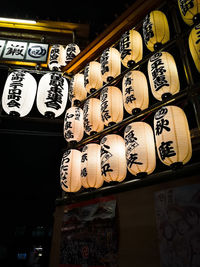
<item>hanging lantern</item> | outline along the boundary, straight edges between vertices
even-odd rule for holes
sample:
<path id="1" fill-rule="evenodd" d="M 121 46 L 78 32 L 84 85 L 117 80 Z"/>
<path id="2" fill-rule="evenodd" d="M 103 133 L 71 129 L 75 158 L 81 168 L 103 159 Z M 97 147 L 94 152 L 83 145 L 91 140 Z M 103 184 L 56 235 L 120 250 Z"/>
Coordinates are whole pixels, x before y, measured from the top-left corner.
<path id="1" fill-rule="evenodd" d="M 104 178 L 101 173 L 101 162 L 100 158 L 101 146 L 97 144 L 89 144 L 85 146 L 84 147 L 82 151 L 81 166 L 81 180 L 83 187 L 88 188 L 98 188 L 102 186 L 104 181 Z"/>
<path id="2" fill-rule="evenodd" d="M 69 93 L 69 98 L 72 104 L 72 106 L 78 106 L 81 102 L 82 101 L 87 97 L 87 92 L 84 85 L 84 75 L 79 73 L 78 73 L 73 76 L 74 77 L 70 80 Z"/>
<path id="3" fill-rule="evenodd" d="M 65 65 L 66 65 L 76 57 L 80 52 L 80 48 L 78 47 L 79 46 L 73 43 L 71 43 L 67 45 L 65 49 Z"/>
<path id="4" fill-rule="evenodd" d="M 115 48 L 108 48 L 106 49 L 105 49 L 100 58 L 102 79 L 105 83 L 108 82 L 112 81 L 113 79 L 121 73 L 121 64 L 120 55 L 119 51 Z"/>
<path id="5" fill-rule="evenodd" d="M 36 96 L 37 84 L 35 78 L 30 74 L 26 72 L 22 71 L 12 71 L 14 72 L 10 73 L 7 79 L 5 84 L 4 89 L 2 96 L 2 106 L 5 112 L 10 115 L 23 117 L 27 115 L 31 110 L 34 103 L 35 97 Z"/>
<path id="6" fill-rule="evenodd" d="M 100 63 L 95 61 L 91 61 L 91 62 L 87 64 L 84 70 L 84 84 L 86 89 L 88 93 L 93 93 L 97 90 L 101 88 L 103 86 L 103 82 L 101 72 L 101 65 Z"/>
<path id="7" fill-rule="evenodd" d="M 189 47 L 193 60 L 198 71 L 199 73 L 200 71 L 200 24 L 197 24 L 192 30 L 189 36 Z"/>
<path id="8" fill-rule="evenodd" d="M 142 72 L 135 70 L 131 71 L 126 74 L 125 75 L 122 82 L 123 96 L 123 101 L 125 110 L 130 114 L 136 114 L 142 110 L 146 109 L 148 107 L 149 103 L 148 87 L 147 80 L 145 76 Z"/>
<path id="9" fill-rule="evenodd" d="M 80 190 L 81 186 L 81 176 L 80 178 L 81 172 L 81 152 L 75 149 L 70 149 L 65 152 L 62 159 L 60 169 L 60 181 L 61 187 L 64 191 L 69 192 L 76 192 Z"/>
<path id="10" fill-rule="evenodd" d="M 172 55 L 167 52 L 160 52 L 156 53 L 149 59 L 148 64 L 148 72 L 151 88 L 152 93 L 155 98 L 159 100 L 164 100 L 172 95 L 173 95 L 179 92 L 180 88 L 180 84 L 179 80 L 178 73 L 175 61 Z"/>
<path id="11" fill-rule="evenodd" d="M 51 118 L 57 117 L 61 115 L 64 111 L 66 107 L 68 94 L 68 85 L 67 81 L 61 74 L 57 73 L 48 73 L 44 75 L 43 75 L 39 82 L 37 95 L 36 104 L 37 102 L 37 107 L 40 113 L 45 116 Z"/>
<path id="12" fill-rule="evenodd" d="M 100 95 L 101 107 L 101 114 L 104 125 L 109 126 L 110 126 L 123 120 L 123 99 L 122 94 L 119 88 L 113 86 L 109 86 L 105 88 L 102 91 Z"/>
<path id="13" fill-rule="evenodd" d="M 125 67 L 129 67 L 133 66 L 133 64 L 141 60 L 143 55 L 143 45 L 142 38 L 139 32 L 133 29 L 132 30 L 126 31 L 122 36 L 120 40 L 119 47 L 120 47 L 119 52 L 120 50 L 122 63 Z"/>
<path id="14" fill-rule="evenodd" d="M 125 144 L 124 139 L 120 136 L 115 134 L 111 134 L 104 137 L 103 138 L 100 143 L 101 147 L 101 172 L 106 182 L 111 182 L 113 181 L 117 182 L 121 182 L 125 179 L 127 172 L 126 160 L 125 149 Z"/>
<path id="15" fill-rule="evenodd" d="M 163 12 L 157 10 L 150 12 L 145 18 L 143 24 L 143 32 L 144 42 L 147 47 L 150 51 L 153 51 L 158 49 L 164 44 L 168 42 L 170 38 L 170 34 L 168 22 L 166 16 Z"/>
<path id="16" fill-rule="evenodd" d="M 192 154 L 192 149 L 189 128 L 186 116 L 183 110 L 176 106 L 166 106 L 159 109 L 156 113 L 154 117 L 154 132 L 156 141 L 156 145 L 159 158 L 164 164 L 175 168 L 187 163 L 190 159 Z"/>
<path id="17" fill-rule="evenodd" d="M 62 66 L 65 64 L 65 50 L 63 46 L 58 44 L 54 44 L 56 45 L 52 45 L 50 49 L 50 53 L 48 62 L 48 66 L 50 70 L 56 71 L 60 71 Z"/>
<path id="18" fill-rule="evenodd" d="M 181 15 L 183 19 L 186 24 L 191 25 L 195 24 L 200 23 L 200 0 L 189 0 L 191 1 L 185 0 L 178 0 L 178 4 Z"/>
<path id="19" fill-rule="evenodd" d="M 92 135 L 103 130 L 104 126 L 104 124 L 101 117 L 101 102 L 99 99 L 95 98 L 90 98 L 84 103 L 83 112 L 84 124 L 84 128 L 85 132 L 89 135 L 91 134 Z"/>
<path id="20" fill-rule="evenodd" d="M 129 172 L 133 174 L 141 177 L 150 174 L 154 171 L 156 164 L 155 146 L 153 133 L 152 129 L 150 125 L 144 122 L 133 122 L 126 127 L 125 130 L 124 136 L 126 149 L 126 154 L 127 164 Z"/>

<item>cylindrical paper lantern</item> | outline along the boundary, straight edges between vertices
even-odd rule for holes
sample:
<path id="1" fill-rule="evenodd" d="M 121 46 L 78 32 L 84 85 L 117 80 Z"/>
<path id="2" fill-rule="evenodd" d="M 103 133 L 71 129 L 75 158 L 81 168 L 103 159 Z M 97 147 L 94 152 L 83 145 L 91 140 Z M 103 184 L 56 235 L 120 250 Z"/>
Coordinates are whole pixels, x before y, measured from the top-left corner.
<path id="1" fill-rule="evenodd" d="M 148 72 L 151 88 L 152 93 L 155 98 L 159 100 L 163 100 L 174 94 L 178 93 L 180 89 L 180 84 L 179 80 L 178 73 L 175 61 L 172 55 L 167 52 L 159 52 L 157 53 L 156 53 L 149 59 L 148 64 Z"/>
<path id="2" fill-rule="evenodd" d="M 189 0 L 191 1 L 185 0 L 178 0 L 178 4 L 181 15 L 185 23 L 189 25 L 193 25 L 195 23 L 200 23 L 200 0 Z"/>
<path id="3" fill-rule="evenodd" d="M 115 134 L 111 134 L 104 137 L 103 138 L 100 143 L 101 147 L 101 172 L 106 182 L 113 182 L 111 181 L 119 182 L 123 181 L 125 179 L 127 172 L 126 160 L 125 149 L 125 143 L 124 139 L 120 136 Z"/>
<path id="4" fill-rule="evenodd" d="M 101 161 L 100 157 L 101 147 L 99 144 L 88 144 L 83 148 L 82 152 L 81 165 L 81 180 L 83 187 L 88 188 L 97 188 L 101 187 L 104 181 L 104 178 L 101 173 Z"/>
<path id="5" fill-rule="evenodd" d="M 2 97 L 2 106 L 5 112 L 10 115 L 23 117 L 27 115 L 31 110 L 35 99 L 36 94 L 37 84 L 35 78 L 30 74 L 26 72 L 22 71 L 12 71 L 14 72 L 10 73 L 6 81 L 3 92 Z"/>
<path id="6" fill-rule="evenodd" d="M 144 41 L 147 47 L 151 52 L 160 48 L 162 44 L 164 44 L 169 41 L 170 37 L 170 34 L 168 22 L 165 14 L 158 10 L 157 10 L 150 12 L 145 18 L 143 24 L 143 33 Z"/>
<path id="7" fill-rule="evenodd" d="M 135 63 L 141 60 L 143 56 L 143 43 L 142 38 L 139 32 L 133 29 L 130 30 L 125 32 L 122 36 L 120 40 L 119 46 L 120 48 L 121 58 L 122 64 L 126 67 L 130 67 Z"/>
<path id="8" fill-rule="evenodd" d="M 189 36 L 189 47 L 193 60 L 198 71 L 199 73 L 200 71 L 200 24 L 197 24 L 192 30 Z"/>
<path id="9" fill-rule="evenodd" d="M 60 168 L 60 181 L 61 187 L 64 191 L 69 192 L 76 192 L 80 190 L 81 186 L 81 152 L 75 149 L 69 149 L 71 150 L 67 150 L 63 155 Z"/>
<path id="10" fill-rule="evenodd" d="M 113 86 L 109 86 L 105 88 L 104 88 L 101 93 L 100 95 L 101 107 L 101 114 L 104 125 L 109 126 L 110 126 L 115 123 L 117 123 L 123 120 L 123 100 L 122 93 L 119 88 Z"/>
<path id="11" fill-rule="evenodd" d="M 160 159 L 164 164 L 172 167 L 176 167 L 182 164 L 186 164 L 190 159 L 192 154 L 192 150 L 190 134 L 189 128 L 186 116 L 183 110 L 176 106 L 167 106 L 160 108 L 156 113 L 154 117 L 154 131 L 156 142 L 157 151 Z"/>
<path id="12" fill-rule="evenodd" d="M 126 154 L 127 164 L 129 172 L 135 175 L 139 176 L 143 176 L 147 174 L 151 174 L 154 170 L 156 165 L 156 161 L 155 148 L 154 137 L 152 129 L 150 125 L 144 122 L 133 122 L 126 127 L 125 130 L 124 136 L 126 149 Z"/>
<path id="13" fill-rule="evenodd" d="M 94 134 L 103 130 L 104 126 L 101 115 L 101 103 L 99 99 L 95 98 L 89 98 L 84 104 L 83 111 L 84 129 L 85 131 L 88 135 L 93 134 Z"/>
<path id="14" fill-rule="evenodd" d="M 101 72 L 101 65 L 100 63 L 95 61 L 91 61 L 91 62 L 87 64 L 84 70 L 84 84 L 86 89 L 88 93 L 94 93 L 94 92 L 102 87 L 103 83 Z"/>
<path id="15" fill-rule="evenodd" d="M 65 50 L 63 46 L 58 44 L 54 44 L 56 45 L 52 45 L 50 49 L 50 53 L 48 61 L 48 66 L 50 70 L 58 71 L 62 69 L 61 68 L 65 63 Z"/>
<path id="16" fill-rule="evenodd" d="M 80 48 L 78 47 L 79 46 L 73 43 L 71 43 L 67 45 L 65 49 L 65 63 L 66 65 L 77 56 L 80 52 Z"/>
<path id="17" fill-rule="evenodd" d="M 69 91 L 69 98 L 72 104 L 72 106 L 75 105 L 75 106 L 80 104 L 80 102 L 84 100 L 87 96 L 87 92 L 84 85 L 84 74 L 82 74 L 78 73 L 74 75 L 70 82 Z"/>
<path id="18" fill-rule="evenodd" d="M 126 74 L 125 75 L 122 82 L 123 96 L 123 101 L 125 110 L 130 114 L 135 114 L 147 108 L 149 104 L 149 100 L 148 87 L 146 76 L 140 71 L 134 70 L 135 71 L 131 71 Z"/>

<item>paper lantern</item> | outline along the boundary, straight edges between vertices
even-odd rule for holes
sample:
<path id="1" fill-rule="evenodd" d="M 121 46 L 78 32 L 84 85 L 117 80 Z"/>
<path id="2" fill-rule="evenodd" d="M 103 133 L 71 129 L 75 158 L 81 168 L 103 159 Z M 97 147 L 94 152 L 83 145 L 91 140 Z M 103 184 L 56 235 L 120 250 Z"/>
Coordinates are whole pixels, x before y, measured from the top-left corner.
<path id="1" fill-rule="evenodd" d="M 76 192 L 80 190 L 81 186 L 81 152 L 75 149 L 69 149 L 71 150 L 67 150 L 63 155 L 60 168 L 60 181 L 61 187 L 64 191 L 69 192 Z"/>
<path id="2" fill-rule="evenodd" d="M 108 48 L 106 49 L 105 49 L 100 58 L 102 79 L 105 83 L 108 82 L 112 81 L 113 79 L 121 73 L 121 62 L 120 55 L 119 51 L 115 48 Z"/>
<path id="3" fill-rule="evenodd" d="M 122 36 L 120 40 L 119 46 L 119 50 L 121 54 L 121 59 L 122 63 L 125 67 L 129 67 L 133 66 L 133 64 L 141 60 L 143 56 L 143 43 L 142 38 L 139 32 L 133 29 L 132 30 L 126 31 Z"/>
<path id="4" fill-rule="evenodd" d="M 73 43 L 71 43 L 67 45 L 65 49 L 65 63 L 66 65 L 76 57 L 80 52 L 80 48 L 78 47 L 79 46 Z"/>
<path id="5" fill-rule="evenodd" d="M 149 100 L 148 87 L 147 80 L 144 74 L 140 71 L 135 70 L 127 73 L 125 75 L 122 82 L 123 100 L 125 110 L 130 114 L 135 114 L 147 108 L 149 104 Z"/>
<path id="6" fill-rule="evenodd" d="M 70 80 L 69 93 L 69 98 L 72 104 L 72 106 L 76 106 L 80 104 L 80 102 L 84 100 L 87 96 L 87 92 L 84 85 L 84 75 L 79 73 L 78 73 L 73 76 L 74 77 Z"/>
<path id="7" fill-rule="evenodd" d="M 124 136 L 126 149 L 126 154 L 127 164 L 129 172 L 133 174 L 133 175 L 142 176 L 140 177 L 147 175 L 145 174 L 150 174 L 154 171 L 156 164 L 155 145 L 154 141 L 154 137 L 152 129 L 150 125 L 144 122 L 133 122 L 126 127 L 125 130 Z"/>
<path id="8" fill-rule="evenodd" d="M 156 145 L 159 158 L 164 164 L 172 167 L 176 167 L 187 163 L 190 159 L 192 154 L 192 150 L 189 127 L 186 116 L 183 110 L 176 106 L 167 106 L 160 108 L 156 113 L 154 117 L 154 132 L 156 141 Z"/>
<path id="9" fill-rule="evenodd" d="M 83 111 L 84 125 L 84 129 L 85 131 L 88 135 L 93 134 L 94 134 L 103 130 L 104 126 L 104 124 L 101 117 L 101 103 L 99 99 L 95 98 L 89 98 L 84 104 Z"/>
<path id="10" fill-rule="evenodd" d="M 100 63 L 95 61 L 91 61 L 91 62 L 87 64 L 84 70 L 84 84 L 86 89 L 88 93 L 93 93 L 97 90 L 101 88 L 103 86 L 103 82 L 101 72 L 101 65 Z"/>
<path id="11" fill-rule="evenodd" d="M 102 91 L 100 95 L 101 107 L 101 114 L 104 125 L 109 126 L 110 126 L 123 120 L 123 100 L 122 93 L 119 88 L 113 86 L 109 86 L 105 88 Z"/>
<path id="12" fill-rule="evenodd" d="M 175 61 L 172 55 L 167 52 L 160 52 L 156 53 L 149 59 L 148 64 L 148 72 L 151 88 L 152 93 L 155 98 L 159 100 L 163 100 L 179 92 L 180 88 L 180 84 L 179 80 L 178 73 Z"/>
<path id="13" fill-rule="evenodd" d="M 48 66 L 50 70 L 56 71 L 60 71 L 62 66 L 65 65 L 65 50 L 63 46 L 58 44 L 54 44 L 56 45 L 52 45 L 50 49 L 50 53 L 48 61 Z"/>
<path id="14" fill-rule="evenodd" d="M 120 136 L 115 134 L 111 134 L 104 137 L 103 138 L 100 143 L 101 147 L 101 172 L 106 182 L 121 182 L 125 179 L 127 172 L 126 160 L 125 149 L 125 144 L 124 139 Z"/>
<path id="15" fill-rule="evenodd" d="M 100 157 L 101 147 L 99 144 L 88 144 L 83 148 L 82 152 L 81 165 L 81 178 L 82 186 L 86 188 L 97 188 L 101 187 L 104 181 L 104 178 L 101 173 L 101 161 Z"/>
<path id="16" fill-rule="evenodd" d="M 153 51 L 158 49 L 164 44 L 169 41 L 170 37 L 170 34 L 168 22 L 166 16 L 163 12 L 157 10 L 150 12 L 145 18 L 143 24 L 143 32 L 144 42 L 147 47 L 150 51 Z"/>
<path id="17" fill-rule="evenodd" d="M 10 115 L 23 117 L 27 115 L 31 110 L 35 99 L 36 94 L 37 84 L 35 78 L 30 74 L 26 72 L 22 71 L 12 71 L 14 72 L 10 73 L 6 81 L 3 92 L 2 97 L 2 106 L 5 112 Z"/>
<path id="18" fill-rule="evenodd" d="M 178 0 L 178 4 L 181 15 L 183 19 L 186 24 L 191 25 L 198 23 L 200 23 L 200 0 L 189 0 L 191 1 L 185 0 Z"/>
<path id="19" fill-rule="evenodd" d="M 42 76 L 39 82 L 37 96 L 36 101 L 37 107 L 40 113 L 45 116 L 51 118 L 60 116 L 64 111 L 66 107 L 68 95 L 68 85 L 67 81 L 62 75 L 58 73 L 52 72 L 53 73 L 48 73 Z"/>
<path id="20" fill-rule="evenodd" d="M 192 30 L 189 36 L 189 47 L 193 60 L 198 71 L 199 73 L 200 71 L 200 24 L 197 24 Z"/>

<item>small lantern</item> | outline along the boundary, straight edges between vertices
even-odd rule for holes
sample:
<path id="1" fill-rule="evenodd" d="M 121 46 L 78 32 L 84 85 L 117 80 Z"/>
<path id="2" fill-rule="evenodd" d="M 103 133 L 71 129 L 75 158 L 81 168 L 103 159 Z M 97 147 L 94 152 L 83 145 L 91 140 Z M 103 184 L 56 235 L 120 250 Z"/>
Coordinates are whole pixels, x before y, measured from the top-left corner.
<path id="1" fill-rule="evenodd" d="M 152 93 L 155 98 L 159 100 L 164 100 L 172 95 L 173 95 L 179 92 L 180 88 L 180 84 L 179 80 L 178 73 L 175 61 L 172 55 L 167 52 L 160 52 L 156 53 L 149 59 L 148 64 L 148 73 L 151 87 Z"/>
<path id="2" fill-rule="evenodd" d="M 125 149 L 125 144 L 124 139 L 120 136 L 115 134 L 111 134 L 102 138 L 101 143 L 100 141 L 101 149 L 101 172 L 106 182 L 121 182 L 125 179 L 127 172 L 126 160 Z"/>
<path id="3" fill-rule="evenodd" d="M 5 84 L 4 89 L 2 96 L 2 106 L 5 112 L 10 115 L 23 117 L 27 115 L 31 110 L 34 103 L 35 97 L 36 96 L 37 84 L 35 78 L 30 74 L 26 72 L 22 71 L 12 71 L 14 72 L 10 73 L 7 79 Z"/>
<path id="4" fill-rule="evenodd" d="M 80 190 L 81 186 L 81 152 L 75 149 L 69 149 L 71 150 L 67 150 L 63 155 L 60 168 L 60 181 L 61 187 L 64 191 L 69 192 L 76 192 Z"/>
<path id="5" fill-rule="evenodd" d="M 82 151 L 81 166 L 81 180 L 83 187 L 88 188 L 98 188 L 102 186 L 104 181 L 104 178 L 101 173 L 101 160 L 100 158 L 101 146 L 97 144 L 89 144 L 85 146 L 84 147 Z"/>
<path id="6" fill-rule="evenodd" d="M 78 47 L 79 46 L 73 43 L 71 43 L 67 45 L 65 49 L 65 63 L 66 65 L 76 57 L 80 52 L 80 48 Z"/>
<path id="7" fill-rule="evenodd" d="M 88 93 L 93 93 L 97 90 L 101 88 L 103 86 L 103 82 L 101 72 L 101 65 L 100 63 L 95 61 L 91 61 L 91 62 L 87 64 L 84 70 L 84 84 L 86 89 Z"/>
<path id="8" fill-rule="evenodd" d="M 127 73 L 125 75 L 122 82 L 123 94 L 123 101 L 125 110 L 130 114 L 136 114 L 142 110 L 148 108 L 149 102 L 148 86 L 146 77 L 145 76 L 141 71 L 134 70 Z"/>
<path id="9" fill-rule="evenodd" d="M 109 86 L 105 88 L 104 88 L 101 93 L 100 95 L 101 107 L 101 114 L 104 125 L 109 126 L 110 126 L 123 120 L 123 100 L 122 93 L 119 88 L 113 86 Z"/>
<path id="10" fill-rule="evenodd" d="M 145 17 L 143 24 L 143 32 L 144 42 L 149 50 L 152 51 L 157 50 L 164 44 L 168 42 L 170 38 L 170 34 L 168 22 L 166 16 L 163 12 L 156 10 L 151 12 Z"/>
<path id="11" fill-rule="evenodd" d="M 156 145 L 159 158 L 164 164 L 173 167 L 171 168 L 176 168 L 182 165 L 187 163 L 190 159 L 192 154 L 192 148 L 189 128 L 186 116 L 183 110 L 176 106 L 167 106 L 160 108 L 156 113 L 154 117 L 154 132 L 156 141 Z"/>
<path id="12" fill-rule="evenodd" d="M 200 71 L 200 24 L 197 24 L 192 30 L 189 36 L 189 47 L 193 60 L 198 71 L 199 73 Z"/>
<path id="13" fill-rule="evenodd" d="M 143 56 L 143 43 L 142 38 L 139 32 L 133 29 L 132 30 L 126 31 L 122 36 L 120 40 L 119 47 L 120 47 L 121 59 L 122 63 L 125 67 L 129 67 L 133 66 L 133 64 L 141 60 Z"/>
<path id="14" fill-rule="evenodd" d="M 84 75 L 79 73 L 78 73 L 74 75 L 70 82 L 69 91 L 69 98 L 72 104 L 73 107 L 73 105 L 75 106 L 79 105 L 81 101 L 83 101 L 87 96 L 87 92 L 84 85 Z"/>
<path id="15" fill-rule="evenodd" d="M 125 130 L 124 136 L 126 149 L 126 154 L 127 164 L 129 172 L 135 175 L 142 177 L 148 174 L 150 174 L 154 171 L 156 164 L 155 146 L 153 133 L 152 129 L 150 125 L 144 122 L 133 122 L 126 127 Z"/>
<path id="16" fill-rule="evenodd" d="M 178 0 L 178 4 L 181 15 L 183 19 L 186 24 L 191 25 L 195 24 L 200 23 L 200 0 L 189 0 L 191 1 L 185 0 Z"/>
<path id="17" fill-rule="evenodd" d="M 63 46 L 58 44 L 54 44 L 56 45 L 52 45 L 50 49 L 50 53 L 48 62 L 48 66 L 50 70 L 56 71 L 60 71 L 62 66 L 65 64 L 65 50 Z"/>
<path id="18" fill-rule="evenodd" d="M 99 99 L 95 98 L 89 98 L 85 103 L 83 109 L 84 127 L 85 132 L 89 135 L 91 134 L 92 135 L 103 130 L 104 126 L 104 124 L 101 117 L 101 103 Z"/>

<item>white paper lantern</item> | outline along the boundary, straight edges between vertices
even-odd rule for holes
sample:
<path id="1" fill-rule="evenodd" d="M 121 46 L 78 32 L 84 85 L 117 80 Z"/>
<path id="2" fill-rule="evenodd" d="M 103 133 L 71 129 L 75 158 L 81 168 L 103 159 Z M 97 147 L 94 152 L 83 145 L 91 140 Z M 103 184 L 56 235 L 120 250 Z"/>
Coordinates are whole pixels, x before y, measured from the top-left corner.
<path id="1" fill-rule="evenodd" d="M 80 104 L 81 101 L 85 100 L 85 99 L 87 96 L 87 92 L 84 85 L 84 74 L 78 73 L 73 76 L 74 77 L 70 80 L 69 93 L 69 98 L 72 104 L 72 106 L 76 106 Z"/>
<path id="2" fill-rule="evenodd" d="M 65 50 L 63 46 L 58 44 L 57 44 L 50 46 L 50 53 L 48 61 L 48 66 L 50 70 L 56 71 L 60 71 L 62 66 L 66 65 L 65 64 Z"/>
<path id="3" fill-rule="evenodd" d="M 189 0 L 191 1 L 185 0 L 178 0 L 178 4 L 181 15 L 185 23 L 189 25 L 193 25 L 195 23 L 200 23 L 200 0 Z"/>
<path id="4" fill-rule="evenodd" d="M 80 49 L 79 46 L 73 43 L 71 43 L 67 45 L 65 49 L 65 63 L 66 65 L 71 61 L 80 53 Z"/>
<path id="5" fill-rule="evenodd" d="M 193 60 L 198 71 L 199 73 L 200 71 L 200 24 L 197 24 L 192 30 L 189 36 L 189 47 Z"/>
<path id="6" fill-rule="evenodd" d="M 88 93 L 93 93 L 97 90 L 101 88 L 103 86 L 103 82 L 101 72 L 101 65 L 100 63 L 95 61 L 91 61 L 91 62 L 87 64 L 84 70 L 84 84 L 86 89 Z"/>

